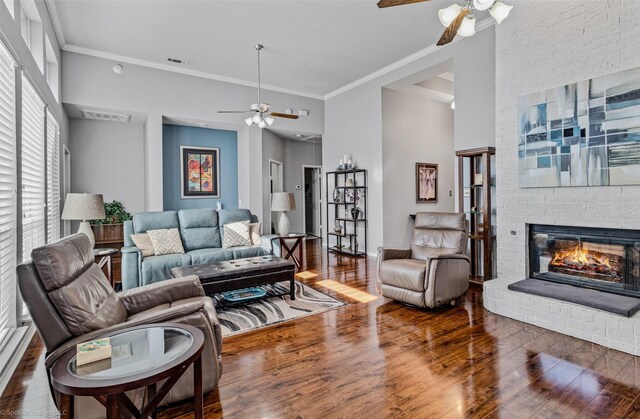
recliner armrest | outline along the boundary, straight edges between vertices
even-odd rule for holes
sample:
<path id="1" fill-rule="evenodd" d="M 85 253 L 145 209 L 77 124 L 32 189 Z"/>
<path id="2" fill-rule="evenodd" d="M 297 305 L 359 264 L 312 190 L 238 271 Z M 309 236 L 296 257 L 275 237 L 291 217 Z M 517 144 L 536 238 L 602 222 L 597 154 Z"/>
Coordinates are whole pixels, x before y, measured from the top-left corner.
<path id="1" fill-rule="evenodd" d="M 407 259 L 411 258 L 412 254 L 411 249 L 404 249 L 390 248 L 378 247 L 378 257 L 382 261 L 390 259 Z"/>
<path id="2" fill-rule="evenodd" d="M 192 275 L 184 277 L 171 279 L 127 290 L 118 294 L 119 299 L 122 301 L 129 316 L 150 309 L 159 305 L 190 298 L 205 296 L 205 292 L 197 275 Z"/>
<path id="3" fill-rule="evenodd" d="M 426 260 L 427 264 L 432 260 L 456 259 L 464 260 L 470 263 L 470 259 L 468 256 L 461 254 L 456 254 L 452 253 L 450 254 L 446 254 L 432 255 L 428 256 Z"/>
<path id="4" fill-rule="evenodd" d="M 157 311 L 148 316 L 141 319 L 129 322 L 123 322 L 76 337 L 64 343 L 57 348 L 45 358 L 45 365 L 47 369 L 51 368 L 56 360 L 67 351 L 78 344 L 96 339 L 107 334 L 125 330 L 135 326 L 168 322 L 174 321 L 191 314 L 200 311 L 205 315 L 204 302 L 193 302 L 188 304 L 183 304 Z"/>
<path id="5" fill-rule="evenodd" d="M 278 235 L 266 234 L 268 235 L 261 235 L 261 242 L 262 240 L 261 247 L 262 247 L 269 252 L 269 254 L 279 257 L 281 257 L 281 251 L 279 242 Z"/>
<path id="6" fill-rule="evenodd" d="M 140 249 L 135 246 L 129 246 L 125 247 L 122 247 L 121 249 L 121 253 L 136 253 L 136 252 L 141 254 L 141 253 Z"/>

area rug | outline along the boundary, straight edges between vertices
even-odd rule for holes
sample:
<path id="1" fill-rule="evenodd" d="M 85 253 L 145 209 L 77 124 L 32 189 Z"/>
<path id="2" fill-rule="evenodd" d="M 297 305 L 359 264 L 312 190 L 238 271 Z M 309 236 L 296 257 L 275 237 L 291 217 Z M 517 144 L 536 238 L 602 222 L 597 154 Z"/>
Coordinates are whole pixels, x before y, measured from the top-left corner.
<path id="1" fill-rule="evenodd" d="M 345 303 L 296 281 L 295 286 L 296 299 L 292 302 L 289 296 L 275 297 L 230 308 L 216 308 L 217 314 L 221 325 L 223 337 L 232 336 L 279 323 L 328 311 L 345 305 Z M 279 292 L 289 292 L 289 283 L 280 283 L 275 285 Z"/>

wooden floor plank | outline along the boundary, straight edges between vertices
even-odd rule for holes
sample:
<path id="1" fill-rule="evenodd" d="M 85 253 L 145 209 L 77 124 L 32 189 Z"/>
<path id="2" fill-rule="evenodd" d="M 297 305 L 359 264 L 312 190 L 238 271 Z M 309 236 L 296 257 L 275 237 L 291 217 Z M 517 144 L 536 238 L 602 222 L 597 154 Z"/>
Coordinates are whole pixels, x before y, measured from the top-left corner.
<path id="1" fill-rule="evenodd" d="M 358 417 L 374 418 L 419 417 L 469 418 L 504 417 L 640 417 L 640 358 L 490 313 L 483 308 L 481 287 L 473 286 L 462 304 L 431 310 L 422 310 L 378 297 L 369 302 L 360 302 L 355 291 L 343 294 L 317 283 L 323 280 L 331 280 L 376 297 L 374 259 L 327 256 L 316 240 L 307 244 L 309 276 L 301 281 L 348 304 L 338 309 L 223 339 L 224 372 L 218 390 L 205 395 L 205 415 L 212 418 L 327 418 Z M 0 398 L 0 407 L 18 412 L 37 411 L 56 414 L 43 365 L 44 347 L 38 336 L 32 340 L 9 385 Z M 160 418 L 193 418 L 189 401 L 160 410 Z"/>

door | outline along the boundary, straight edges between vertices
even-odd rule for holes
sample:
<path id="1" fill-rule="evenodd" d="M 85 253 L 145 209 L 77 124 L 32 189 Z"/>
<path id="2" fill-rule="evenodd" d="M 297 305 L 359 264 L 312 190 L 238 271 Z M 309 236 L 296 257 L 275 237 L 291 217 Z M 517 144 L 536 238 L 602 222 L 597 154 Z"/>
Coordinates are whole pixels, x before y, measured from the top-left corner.
<path id="1" fill-rule="evenodd" d="M 272 199 L 272 194 L 276 192 L 283 192 L 283 163 L 278 161 L 272 160 L 270 159 L 269 173 L 270 179 L 270 196 L 269 205 L 271 205 Z M 269 230 L 272 234 L 276 233 L 275 225 L 277 221 L 277 212 L 270 211 L 270 225 Z"/>
<path id="2" fill-rule="evenodd" d="M 305 181 L 304 186 L 305 195 L 304 198 L 304 207 L 305 229 L 306 234 L 318 237 L 322 237 L 322 218 L 321 214 L 322 204 L 321 198 L 322 194 L 322 169 L 319 167 L 307 167 L 304 168 Z"/>

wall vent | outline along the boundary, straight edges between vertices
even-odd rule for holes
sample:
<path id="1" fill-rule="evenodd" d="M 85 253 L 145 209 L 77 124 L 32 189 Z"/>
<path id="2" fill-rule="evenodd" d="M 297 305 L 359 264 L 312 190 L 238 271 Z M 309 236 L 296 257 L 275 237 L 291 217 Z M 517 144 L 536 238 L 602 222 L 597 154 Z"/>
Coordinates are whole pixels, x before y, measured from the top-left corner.
<path id="1" fill-rule="evenodd" d="M 188 64 L 188 60 L 172 57 L 167 57 L 167 62 L 169 62 L 175 64 L 179 64 L 184 65 Z"/>
<path id="2" fill-rule="evenodd" d="M 109 112 L 90 110 L 82 110 L 82 114 L 85 119 L 102 121 L 123 122 L 128 123 L 131 119 L 131 115 Z"/>

